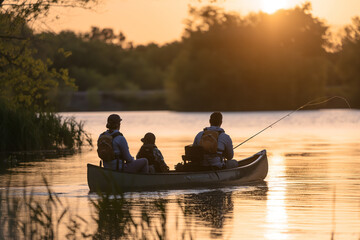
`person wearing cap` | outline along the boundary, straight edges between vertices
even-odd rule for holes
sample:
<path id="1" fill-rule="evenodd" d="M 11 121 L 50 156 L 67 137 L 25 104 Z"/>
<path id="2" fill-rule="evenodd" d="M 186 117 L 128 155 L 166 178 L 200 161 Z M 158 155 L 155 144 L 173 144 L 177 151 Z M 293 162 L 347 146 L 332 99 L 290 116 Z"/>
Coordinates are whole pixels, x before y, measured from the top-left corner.
<path id="1" fill-rule="evenodd" d="M 217 148 L 216 153 L 204 153 L 204 160 L 202 163 L 202 170 L 208 170 L 221 169 L 225 167 L 224 159 L 230 160 L 228 161 L 231 162 L 234 155 L 233 148 L 232 140 L 228 134 L 227 135 L 222 127 L 221 129 L 223 115 L 219 112 L 213 112 L 210 117 L 209 121 L 210 127 L 203 128 L 205 129 L 199 132 L 194 139 L 193 146 L 200 146 L 200 144 L 202 137 L 206 131 L 213 131 L 218 132 L 217 143 Z"/>
<path id="2" fill-rule="evenodd" d="M 150 172 L 167 172 L 169 171 L 169 167 L 167 166 L 165 162 L 162 154 L 155 144 L 155 142 L 156 138 L 154 134 L 150 132 L 149 132 L 145 134 L 145 136 L 140 140 L 144 143 L 143 144 L 140 149 L 136 156 L 137 159 L 144 158 L 148 159 Z"/>
<path id="3" fill-rule="evenodd" d="M 106 134 L 114 136 L 112 141 L 114 153 L 116 157 L 113 161 L 108 162 L 104 162 L 104 167 L 115 170 L 122 170 L 125 172 L 135 172 L 148 173 L 149 170 L 148 161 L 146 158 L 141 158 L 136 160 L 130 155 L 128 144 L 124 136 L 119 132 L 122 119 L 116 114 L 112 114 L 108 117 L 106 127 L 108 130 L 101 134 Z"/>

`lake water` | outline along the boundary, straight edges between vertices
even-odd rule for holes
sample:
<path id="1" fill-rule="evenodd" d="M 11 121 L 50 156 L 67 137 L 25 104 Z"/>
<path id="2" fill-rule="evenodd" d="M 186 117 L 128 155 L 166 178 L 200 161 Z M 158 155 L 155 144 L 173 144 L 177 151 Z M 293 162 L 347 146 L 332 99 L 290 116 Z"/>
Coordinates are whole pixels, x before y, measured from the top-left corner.
<path id="1" fill-rule="evenodd" d="M 193 239 L 266 239 L 270 240 L 289 239 L 331 239 L 332 235 L 334 239 L 360 239 L 360 110 L 319 110 L 317 111 L 298 111 L 241 146 L 235 150 L 235 159 L 242 159 L 264 149 L 268 151 L 269 171 L 265 183 L 253 186 L 235 186 L 213 189 L 171 190 L 166 191 L 130 193 L 124 196 L 132 202 L 135 210 L 156 200 L 164 200 L 167 211 L 167 235 L 168 239 L 181 238 L 175 232 L 183 228 L 190 228 Z M 88 199 L 98 197 L 94 194 L 89 194 L 86 176 L 86 163 L 99 164 L 95 149 L 86 148 L 80 153 L 73 156 L 34 162 L 23 163 L 19 166 L 0 176 L 0 191 L 5 191 L 7 181 L 11 178 L 11 189 L 14 195 L 23 189 L 23 180 L 27 182 L 27 189 L 33 189 L 36 198 L 46 195 L 42 176 L 46 177 L 55 193 L 72 207 L 84 218 L 90 220 L 94 213 Z M 173 169 L 175 164 L 181 161 L 185 145 L 192 143 L 195 134 L 207 126 L 210 113 L 186 113 L 163 111 L 139 111 L 137 112 L 117 112 L 122 118 L 121 132 L 127 138 L 132 156 L 136 154 L 141 145 L 141 139 L 146 132 L 151 131 L 157 136 L 157 145 L 162 152 L 168 165 Z M 283 111 L 274 112 L 232 112 L 224 113 L 223 128 L 232 138 L 235 146 L 282 117 L 289 112 Z M 101 132 L 105 130 L 106 119 L 110 112 L 82 112 L 80 113 L 62 113 L 63 116 L 73 116 L 78 120 L 85 121 L 85 129 L 91 133 L 94 143 Z M 180 205 L 187 209 L 187 214 L 181 215 Z"/>

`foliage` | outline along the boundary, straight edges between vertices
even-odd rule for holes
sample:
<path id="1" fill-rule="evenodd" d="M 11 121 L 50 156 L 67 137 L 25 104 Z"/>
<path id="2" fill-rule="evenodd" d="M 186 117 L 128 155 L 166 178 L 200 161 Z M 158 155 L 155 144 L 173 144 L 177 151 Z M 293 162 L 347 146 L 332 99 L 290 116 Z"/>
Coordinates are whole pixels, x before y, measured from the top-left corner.
<path id="1" fill-rule="evenodd" d="M 49 97 L 48 93 L 57 89 L 59 83 L 69 87 L 74 88 L 75 86 L 72 79 L 68 76 L 68 71 L 62 68 L 57 70 L 50 67 L 52 63 L 50 59 L 41 60 L 35 57 L 36 50 L 30 46 L 30 39 L 32 36 L 32 32 L 28 27 L 25 20 L 16 18 L 5 14 L 0 14 L 0 21 L 1 24 L 0 33 L 5 35 L 14 34 L 21 39 L 7 38 L 0 38 L 0 76 L 1 82 L 0 87 L 0 91 L 2 102 L 14 108 L 20 107 L 30 109 L 37 111 L 45 109 L 49 102 Z"/>
<path id="2" fill-rule="evenodd" d="M 62 119 L 58 115 L 47 112 L 49 102 L 51 98 L 50 94 L 55 92 L 60 84 L 74 89 L 73 79 L 69 78 L 67 70 L 63 69 L 56 70 L 50 67 L 51 63 L 49 59 L 42 60 L 35 57 L 36 50 L 30 46 L 30 40 L 33 35 L 31 30 L 28 27 L 25 20 L 5 14 L 0 14 L 0 20 L 1 24 L 0 31 L 3 34 L 15 34 L 19 38 L 0 38 L 0 124 L 0 131 L 2 135 L 0 143 L 0 152 L 32 150 L 47 150 L 57 148 L 73 148 L 83 145 L 84 138 L 87 138 L 83 128 L 83 123 L 76 123 L 74 119 Z"/>
<path id="3" fill-rule="evenodd" d="M 41 60 L 37 55 L 37 51 L 33 46 L 35 41 L 33 32 L 29 24 L 48 14 L 50 7 L 57 6 L 69 7 L 84 6 L 89 0 L 76 1 L 72 0 L 36 0 L 32 1 L 15 0 L 11 1 L 0 2 L 0 124 L 1 137 L 0 146 L 0 152 L 57 149 L 66 148 L 71 149 L 82 146 L 86 140 L 91 145 L 91 140 L 83 129 L 83 122 L 77 123 L 73 118 L 63 119 L 58 115 L 49 111 L 49 103 L 57 92 L 58 88 L 65 89 L 76 89 L 73 79 L 69 77 L 67 69 L 61 68 L 56 69 L 52 67 L 52 61 L 47 57 Z M 69 56 L 64 52 L 59 51 L 63 57 Z"/>
<path id="4" fill-rule="evenodd" d="M 128 90 L 140 90 L 162 89 L 167 68 L 176 54 L 177 44 L 174 43 L 161 47 L 155 44 L 150 44 L 146 46 L 141 46 L 124 48 L 126 38 L 123 33 L 116 35 L 112 29 L 100 29 L 94 26 L 91 31 L 83 34 L 76 34 L 71 31 L 63 31 L 58 34 L 50 33 L 41 33 L 36 36 L 39 41 L 34 41 L 34 46 L 39 52 L 38 56 L 42 59 L 50 58 L 54 59 L 54 66 L 58 69 L 64 68 L 69 69 L 69 75 L 73 78 L 80 91 L 86 91 L 90 89 L 97 89 L 101 91 Z M 64 52 L 68 57 L 66 58 L 61 57 Z M 60 54 L 58 49 L 61 49 Z"/>
<path id="5" fill-rule="evenodd" d="M 44 110 L 49 101 L 49 93 L 55 94 L 59 85 L 71 88 L 75 88 L 74 82 L 68 75 L 68 71 L 63 68 L 51 68 L 52 62 L 49 58 L 40 59 L 35 56 L 37 51 L 30 45 L 34 40 L 32 31 L 29 27 L 30 23 L 34 23 L 43 17 L 47 16 L 51 8 L 56 7 L 89 7 L 91 3 L 96 3 L 96 0 L 34 0 L 30 1 L 26 0 L 11 0 L 7 1 L 0 1 L 0 77 L 1 81 L 0 90 L 2 101 L 15 108 L 18 107 L 31 108 L 36 111 Z"/>
<path id="6" fill-rule="evenodd" d="M 124 34 L 121 31 L 117 36 L 114 32 L 113 29 L 109 28 L 100 29 L 99 27 L 95 27 L 93 26 L 90 33 L 85 33 L 83 36 L 83 38 L 91 41 L 98 41 L 113 44 L 117 44 L 121 45 L 125 42 L 126 38 Z"/>
<path id="7" fill-rule="evenodd" d="M 253 14 L 243 18 L 234 13 L 227 13 L 220 9 L 212 7 L 206 7 L 199 10 L 195 9 L 190 10 L 193 18 L 189 21 L 184 38 L 184 47 L 174 62 L 168 81 L 169 101 L 172 108 L 179 110 L 244 110 L 293 108 L 313 98 L 324 95 L 326 82 L 325 69 L 328 65 L 323 47 L 326 42 L 324 38 L 327 28 L 322 22 L 312 16 L 308 5 L 288 10 L 281 10 L 272 15 L 263 13 Z"/>
<path id="8" fill-rule="evenodd" d="M 335 54 L 336 58 L 337 70 L 339 74 L 339 81 L 338 83 L 344 90 L 344 86 L 347 94 L 354 103 L 358 106 L 360 106 L 360 17 L 354 17 L 352 25 L 346 26 L 345 31 L 346 33 L 342 40 L 342 48 L 339 52 Z"/>
<path id="9" fill-rule="evenodd" d="M 56 7 L 70 7 L 75 8 L 73 7 L 90 8 L 89 3 L 96 3 L 96 0 L 30 0 L 32 1 L 26 0 L 9 0 L 5 1 L 0 1 L 0 13 L 6 14 L 18 19 L 24 19 L 27 23 L 36 21 L 40 18 L 47 16 L 51 8 Z"/>
<path id="10" fill-rule="evenodd" d="M 153 43 L 135 46 L 128 40 L 123 32 L 116 32 L 112 29 L 93 26 L 89 31 L 82 33 L 67 31 L 56 33 L 43 32 L 34 35 L 28 27 L 17 27 L 17 33 L 10 38 L 0 38 L 6 51 L 0 49 L 0 58 L 7 50 L 10 57 L 16 56 L 22 68 L 11 65 L 17 71 L 0 73 L 7 75 L 8 88 L 1 88 L 3 98 L 26 105 L 36 105 L 39 110 L 49 105 L 59 108 L 63 107 L 58 104 L 64 95 L 70 96 L 76 84 L 79 91 L 87 92 L 92 109 L 103 108 L 100 96 L 109 95 L 116 98 L 115 92 L 141 92 L 145 90 L 167 90 L 167 105 L 174 110 L 255 110 L 292 109 L 312 99 L 327 95 L 340 95 L 348 98 L 353 106 L 360 106 L 359 93 L 359 53 L 359 21 L 356 17 L 353 24 L 347 27 L 341 46 L 327 53 L 331 46 L 328 28 L 325 23 L 312 15 L 310 2 L 292 9 L 280 10 L 272 14 L 260 13 L 252 13 L 246 16 L 225 12 L 223 9 L 209 6 L 198 9 L 190 8 L 184 35 L 181 41 L 169 43 L 161 46 Z M 42 4 L 42 15 L 47 15 L 46 4 L 53 3 L 72 6 L 80 6 L 88 1 L 40 1 L 33 1 Z M 131 101 L 131 109 L 141 109 L 143 105 L 141 99 Z M 145 109 L 158 108 L 157 102 L 147 104 Z M 28 82 L 22 87 L 17 87 L 22 80 Z M 125 100 L 119 99 L 124 106 L 129 105 Z M 18 21 L 10 24 L 13 31 Z M 30 19 L 38 19 L 36 15 L 29 15 Z M 3 57 L 0 66 L 7 59 Z M 0 25 L 0 32 L 5 30 Z"/>

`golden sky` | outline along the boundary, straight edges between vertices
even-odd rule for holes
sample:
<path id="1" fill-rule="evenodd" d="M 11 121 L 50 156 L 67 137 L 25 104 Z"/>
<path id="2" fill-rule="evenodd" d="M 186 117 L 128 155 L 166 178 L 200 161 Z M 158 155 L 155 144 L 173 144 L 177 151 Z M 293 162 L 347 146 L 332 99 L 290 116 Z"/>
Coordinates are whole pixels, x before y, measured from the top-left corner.
<path id="1" fill-rule="evenodd" d="M 136 44 L 146 44 L 150 42 L 154 42 L 162 44 L 168 42 L 180 39 L 184 28 L 184 20 L 188 14 L 188 5 L 198 6 L 209 2 L 202 0 L 200 5 L 197 0 L 99 0 L 100 4 L 93 10 L 89 10 L 62 8 L 53 9 L 51 13 L 51 17 L 58 16 L 59 19 L 47 22 L 40 30 L 51 30 L 56 32 L 69 29 L 78 32 L 88 31 L 91 26 L 97 26 L 101 28 L 109 27 L 114 29 L 117 34 L 120 30 L 124 33 L 128 40 Z M 326 23 L 334 27 L 334 32 L 342 26 L 351 23 L 351 19 L 355 16 L 360 16 L 360 0 L 312 0 L 313 15 L 325 20 Z M 290 8 L 301 4 L 306 1 L 298 0 L 218 0 L 216 5 L 219 5 L 227 10 L 236 11 L 243 15 L 253 12 L 263 11 L 271 13 L 280 8 Z"/>

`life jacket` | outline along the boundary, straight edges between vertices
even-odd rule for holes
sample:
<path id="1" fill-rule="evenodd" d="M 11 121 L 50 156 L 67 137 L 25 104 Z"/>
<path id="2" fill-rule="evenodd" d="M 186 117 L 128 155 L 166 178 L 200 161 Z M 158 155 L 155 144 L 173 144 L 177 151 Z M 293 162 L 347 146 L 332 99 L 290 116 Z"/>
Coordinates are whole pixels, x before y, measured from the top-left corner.
<path id="1" fill-rule="evenodd" d="M 205 128 L 204 131 L 203 135 L 202 135 L 200 140 L 199 145 L 204 149 L 205 153 L 215 154 L 218 153 L 218 139 L 219 135 L 224 131 L 221 131 L 209 130 Z"/>
<path id="2" fill-rule="evenodd" d="M 148 161 L 149 165 L 153 165 L 155 169 L 156 172 L 167 172 L 170 170 L 169 169 L 165 162 L 155 153 L 154 154 L 154 149 L 157 149 L 157 146 L 153 144 L 144 144 L 140 149 L 136 157 L 139 158 L 146 158 Z M 158 151 L 160 150 L 156 150 L 156 152 Z"/>
<path id="3" fill-rule="evenodd" d="M 136 157 L 139 158 L 147 158 L 148 160 L 149 165 L 154 165 L 155 161 L 155 157 L 153 151 L 154 148 L 156 148 L 156 145 L 152 144 L 144 144 L 140 149 Z"/>
<path id="4" fill-rule="evenodd" d="M 104 162 L 108 162 L 113 160 L 119 157 L 120 156 L 115 156 L 114 150 L 113 149 L 113 145 L 112 143 L 114 138 L 118 136 L 124 136 L 119 132 L 117 132 L 111 135 L 106 132 L 105 132 L 100 135 L 100 136 L 97 143 L 97 151 L 99 158 L 101 158 Z"/>

